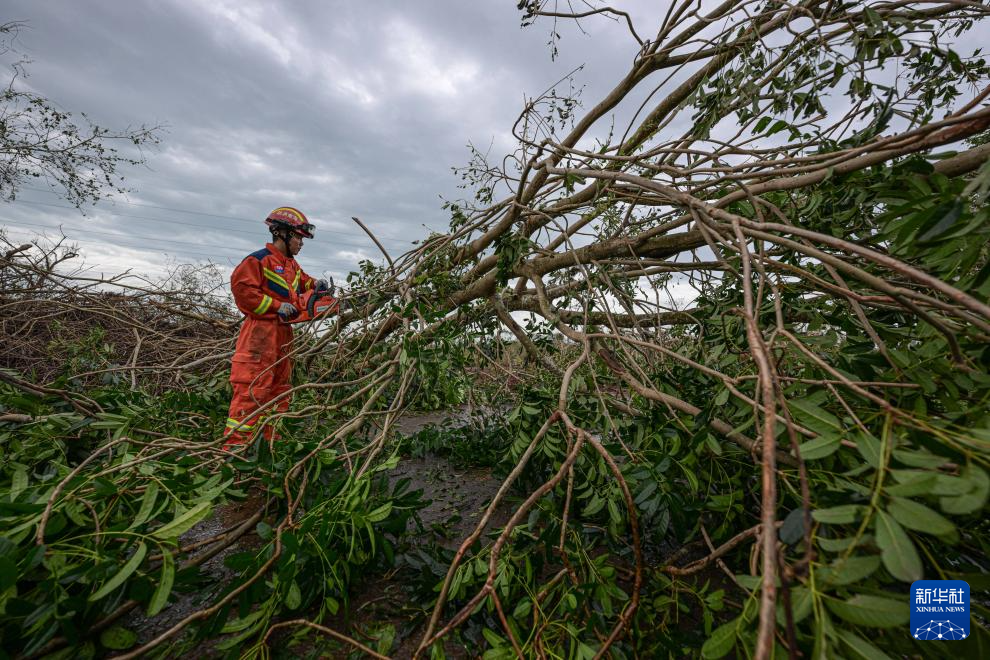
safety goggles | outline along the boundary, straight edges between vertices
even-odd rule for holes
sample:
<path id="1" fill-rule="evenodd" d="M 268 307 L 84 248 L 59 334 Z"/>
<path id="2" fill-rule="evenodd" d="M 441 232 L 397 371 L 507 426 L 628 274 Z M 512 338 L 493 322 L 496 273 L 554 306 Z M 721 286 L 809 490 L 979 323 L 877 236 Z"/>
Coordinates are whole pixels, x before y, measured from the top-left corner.
<path id="1" fill-rule="evenodd" d="M 315 234 L 315 225 L 310 223 L 298 224 L 293 224 L 282 221 L 270 221 L 270 226 L 271 226 L 286 230 L 299 235 L 305 238 L 312 238 Z"/>

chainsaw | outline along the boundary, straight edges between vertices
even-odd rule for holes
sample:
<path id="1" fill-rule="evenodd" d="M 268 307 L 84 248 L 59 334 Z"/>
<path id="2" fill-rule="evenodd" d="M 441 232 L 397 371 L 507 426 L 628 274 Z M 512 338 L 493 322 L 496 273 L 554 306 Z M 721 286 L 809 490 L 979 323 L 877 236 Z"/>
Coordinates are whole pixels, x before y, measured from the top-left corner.
<path id="1" fill-rule="evenodd" d="M 327 316 L 334 313 L 338 313 L 340 308 L 340 302 L 335 296 L 335 288 L 332 277 L 330 278 L 328 287 L 324 289 L 314 289 L 306 292 L 299 297 L 300 303 L 300 312 L 289 321 L 295 323 L 308 321 Z"/>

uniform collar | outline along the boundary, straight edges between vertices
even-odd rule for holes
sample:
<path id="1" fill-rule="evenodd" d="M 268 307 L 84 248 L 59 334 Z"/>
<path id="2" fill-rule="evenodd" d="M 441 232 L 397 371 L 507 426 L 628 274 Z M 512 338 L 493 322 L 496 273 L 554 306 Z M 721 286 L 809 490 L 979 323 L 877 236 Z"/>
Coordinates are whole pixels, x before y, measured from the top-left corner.
<path id="1" fill-rule="evenodd" d="M 294 257 L 287 255 L 283 255 L 273 243 L 266 243 L 266 247 L 270 253 L 278 259 L 283 261 L 290 262 L 294 261 Z"/>

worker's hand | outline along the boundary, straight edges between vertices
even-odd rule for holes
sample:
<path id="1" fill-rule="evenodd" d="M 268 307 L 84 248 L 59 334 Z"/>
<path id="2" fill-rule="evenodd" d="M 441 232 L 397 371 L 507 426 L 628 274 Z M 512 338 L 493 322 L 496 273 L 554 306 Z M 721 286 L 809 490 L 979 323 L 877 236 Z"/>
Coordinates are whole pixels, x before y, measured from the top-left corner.
<path id="1" fill-rule="evenodd" d="M 281 320 L 288 321 L 299 315 L 299 311 L 293 304 L 285 302 L 281 304 L 277 311 L 277 313 Z"/>
<path id="2" fill-rule="evenodd" d="M 332 280 L 328 282 L 326 279 L 321 279 L 316 282 L 315 287 L 315 291 L 328 291 L 332 294 L 334 289 L 333 285 Z"/>

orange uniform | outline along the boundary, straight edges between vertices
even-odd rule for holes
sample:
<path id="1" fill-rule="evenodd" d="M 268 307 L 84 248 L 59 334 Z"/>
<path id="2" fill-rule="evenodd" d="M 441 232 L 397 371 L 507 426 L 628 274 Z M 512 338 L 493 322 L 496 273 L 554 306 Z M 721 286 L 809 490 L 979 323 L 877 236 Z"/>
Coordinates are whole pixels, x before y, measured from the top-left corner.
<path id="1" fill-rule="evenodd" d="M 236 305 L 246 317 L 241 327 L 232 361 L 230 380 L 234 389 L 225 434 L 225 447 L 245 444 L 251 440 L 261 423 L 267 440 L 273 440 L 272 428 L 263 422 L 269 414 L 288 410 L 289 396 L 259 415 L 257 411 L 261 406 L 289 390 L 292 364 L 287 356 L 293 335 L 290 325 L 279 318 L 277 312 L 282 303 L 290 303 L 300 310 L 304 309 L 299 296 L 314 287 L 315 280 L 303 272 L 293 257 L 284 255 L 269 242 L 265 248 L 249 255 L 236 268 L 231 277 L 231 287 Z"/>

